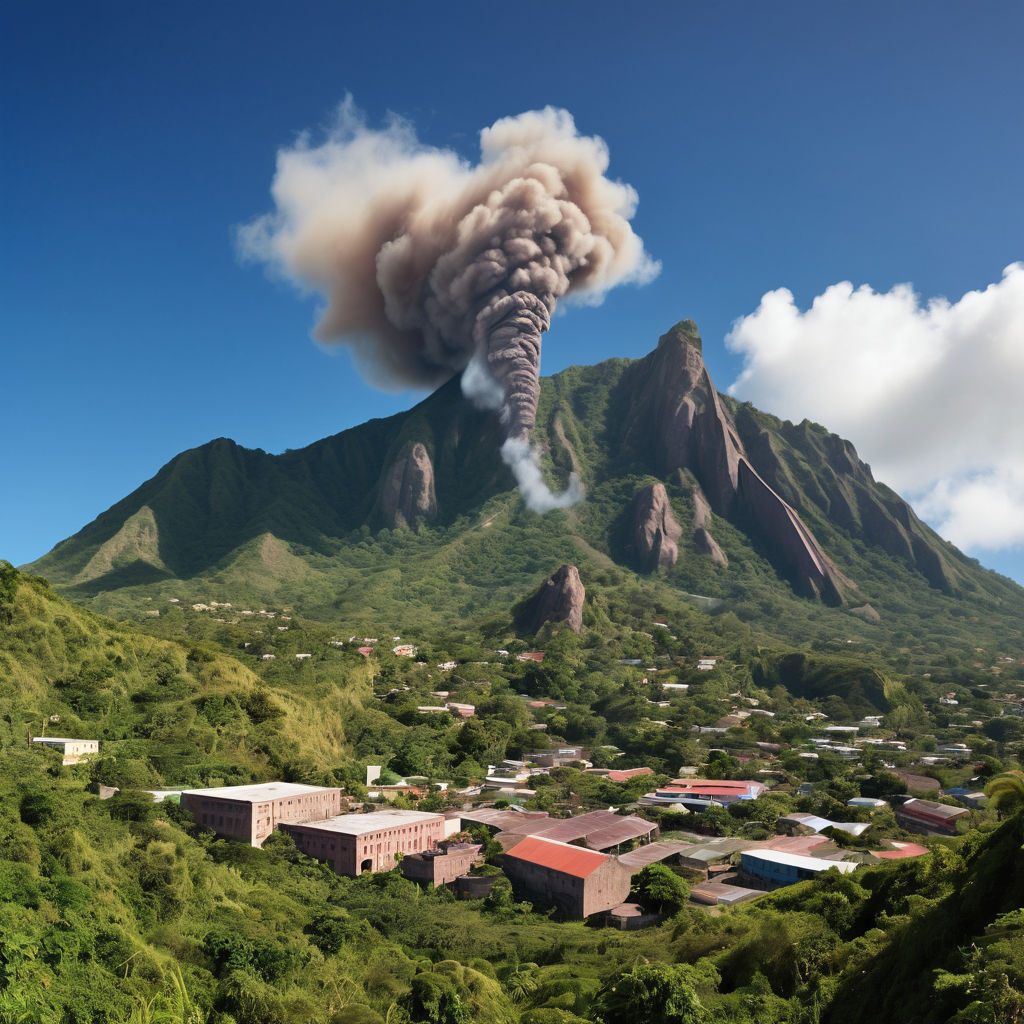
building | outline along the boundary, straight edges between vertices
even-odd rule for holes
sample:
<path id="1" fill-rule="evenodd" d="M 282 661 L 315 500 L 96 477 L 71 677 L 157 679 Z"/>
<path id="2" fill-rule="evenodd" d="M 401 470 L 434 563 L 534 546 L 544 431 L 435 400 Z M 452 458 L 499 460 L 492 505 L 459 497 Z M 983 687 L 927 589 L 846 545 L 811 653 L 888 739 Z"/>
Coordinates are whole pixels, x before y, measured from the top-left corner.
<path id="1" fill-rule="evenodd" d="M 466 874 L 477 864 L 481 863 L 483 858 L 480 852 L 480 844 L 449 842 L 443 842 L 437 849 L 403 855 L 399 865 L 400 871 L 404 877 L 423 885 L 432 884 L 436 887 L 453 883 L 456 879 Z"/>
<path id="2" fill-rule="evenodd" d="M 259 848 L 279 824 L 317 820 L 340 814 L 342 789 L 278 782 L 182 791 L 180 804 L 191 812 L 197 824 L 211 829 L 220 836 L 243 840 Z"/>
<path id="3" fill-rule="evenodd" d="M 509 848 L 502 857 L 502 865 L 518 896 L 558 905 L 570 918 L 585 918 L 617 907 L 627 899 L 631 886 L 631 871 L 609 855 L 536 836 L 527 836 Z"/>
<path id="4" fill-rule="evenodd" d="M 778 817 L 778 825 L 799 832 L 806 830 L 813 833 L 818 833 L 830 828 L 841 830 L 858 837 L 870 827 L 870 823 L 860 822 L 838 822 L 819 816 L 807 813 L 794 812 Z"/>
<path id="5" fill-rule="evenodd" d="M 764 783 L 752 781 L 738 780 L 677 779 L 671 783 L 641 797 L 639 803 L 643 806 L 669 806 L 675 803 L 681 804 L 689 810 L 700 811 L 715 804 L 725 806 L 740 800 L 753 800 L 768 790 Z"/>
<path id="6" fill-rule="evenodd" d="M 98 752 L 99 740 L 94 740 L 54 737 L 32 737 L 32 743 L 58 750 L 63 754 L 63 765 L 78 764 Z"/>
<path id="7" fill-rule="evenodd" d="M 546 767 L 558 767 L 572 764 L 578 762 L 588 762 L 588 751 L 581 747 L 573 746 L 571 747 L 561 747 L 535 751 L 523 755 L 525 761 Z"/>
<path id="8" fill-rule="evenodd" d="M 968 808 L 951 806 L 917 798 L 911 798 L 894 809 L 897 822 L 901 827 L 913 832 L 953 835 L 956 833 L 956 822 L 968 816 L 971 812 Z"/>
<path id="9" fill-rule="evenodd" d="M 827 860 L 775 850 L 761 849 L 741 852 L 741 872 L 753 885 L 774 889 L 817 877 L 821 873 L 834 868 L 844 874 L 853 872 L 859 865 L 853 862 Z"/>
<path id="10" fill-rule="evenodd" d="M 432 850 L 445 836 L 445 820 L 442 814 L 415 811 L 390 809 L 363 814 L 336 815 L 322 820 L 287 823 L 283 827 L 292 836 L 298 849 L 316 859 L 330 863 L 335 872 L 342 875 L 357 876 L 364 872 L 387 871 L 393 869 L 402 856 Z"/>

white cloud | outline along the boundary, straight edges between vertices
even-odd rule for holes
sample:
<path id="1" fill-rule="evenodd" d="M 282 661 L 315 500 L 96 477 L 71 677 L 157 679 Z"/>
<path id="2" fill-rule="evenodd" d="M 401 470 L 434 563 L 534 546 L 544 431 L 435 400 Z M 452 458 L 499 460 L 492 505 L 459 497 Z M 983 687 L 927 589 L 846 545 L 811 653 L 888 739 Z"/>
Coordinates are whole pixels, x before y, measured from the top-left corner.
<path id="1" fill-rule="evenodd" d="M 796 421 L 808 418 L 853 441 L 877 477 L 907 496 L 942 535 L 964 549 L 994 549 L 1024 544 L 1024 263 L 1013 263 L 1004 270 L 1002 280 L 952 303 L 940 297 L 923 302 L 907 284 L 882 294 L 844 282 L 829 287 L 803 312 L 785 287 L 765 294 L 755 312 L 735 322 L 725 344 L 744 356 L 744 368 L 728 392 L 775 414 Z"/>

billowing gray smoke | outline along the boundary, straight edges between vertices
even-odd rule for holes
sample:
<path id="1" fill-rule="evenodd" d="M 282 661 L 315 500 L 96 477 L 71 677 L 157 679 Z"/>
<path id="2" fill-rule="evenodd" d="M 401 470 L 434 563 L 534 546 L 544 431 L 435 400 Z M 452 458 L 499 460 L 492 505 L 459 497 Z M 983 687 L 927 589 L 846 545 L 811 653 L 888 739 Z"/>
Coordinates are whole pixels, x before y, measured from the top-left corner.
<path id="1" fill-rule="evenodd" d="M 527 504 L 539 511 L 571 504 L 583 494 L 578 479 L 561 496 L 549 493 L 528 440 L 535 421 L 539 384 L 541 339 L 559 299 L 570 295 L 596 303 L 611 286 L 627 281 L 643 283 L 659 271 L 629 224 L 637 202 L 633 188 L 605 177 L 609 154 L 601 138 L 579 136 L 567 111 L 548 108 L 502 119 L 481 133 L 481 163 L 470 166 L 453 152 L 420 145 L 408 123 L 393 119 L 384 130 L 370 130 L 348 99 L 323 144 L 313 147 L 307 139 L 279 153 L 273 189 L 276 211 L 241 229 L 242 252 L 279 268 L 302 285 L 323 292 L 328 302 L 314 333 L 321 342 L 350 344 L 361 369 L 379 386 L 434 387 L 461 370 L 463 391 L 478 405 L 498 410 L 506 437 L 501 454 L 514 471 Z"/>

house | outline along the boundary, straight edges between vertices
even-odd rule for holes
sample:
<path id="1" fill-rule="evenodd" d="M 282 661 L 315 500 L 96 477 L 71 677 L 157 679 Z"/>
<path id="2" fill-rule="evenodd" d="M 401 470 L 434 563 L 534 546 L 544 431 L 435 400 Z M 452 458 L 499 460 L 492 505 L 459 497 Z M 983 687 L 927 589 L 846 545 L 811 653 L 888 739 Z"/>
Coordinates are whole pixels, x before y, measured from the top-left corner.
<path id="1" fill-rule="evenodd" d="M 89 759 L 91 755 L 98 753 L 99 740 L 94 740 L 54 737 L 32 737 L 32 743 L 60 751 L 63 755 L 62 764 L 67 765 L 77 764 Z"/>
<path id="2" fill-rule="evenodd" d="M 477 864 L 482 863 L 481 844 L 475 844 L 443 841 L 437 849 L 407 854 L 400 860 L 399 869 L 404 877 L 423 885 L 432 884 L 436 887 L 453 883 L 456 879 L 466 874 Z"/>
<path id="3" fill-rule="evenodd" d="M 588 758 L 588 751 L 581 747 L 574 746 L 534 751 L 523 755 L 525 761 L 548 767 L 557 767 L 579 762 L 585 762 Z"/>
<path id="4" fill-rule="evenodd" d="M 844 874 L 854 872 L 859 865 L 853 862 L 829 860 L 768 849 L 745 850 L 741 854 L 741 872 L 755 886 L 774 889 L 817 877 L 821 873 L 834 868 Z"/>
<path id="5" fill-rule="evenodd" d="M 606 778 L 608 781 L 617 782 L 625 782 L 637 776 L 653 774 L 653 770 L 649 767 L 639 767 L 641 768 L 625 769 L 591 768 L 585 770 L 585 774 L 591 774 Z"/>
<path id="6" fill-rule="evenodd" d="M 432 850 L 445 836 L 445 820 L 442 814 L 389 809 L 365 814 L 336 815 L 320 820 L 287 823 L 282 826 L 292 837 L 299 850 L 311 857 L 329 863 L 337 874 L 355 876 L 367 871 L 385 871 L 393 869 L 402 856 Z"/>
<path id="7" fill-rule="evenodd" d="M 901 769 L 891 770 L 891 774 L 899 778 L 908 791 L 938 792 L 941 788 L 938 780 L 930 777 L 914 774 Z"/>
<path id="8" fill-rule="evenodd" d="M 641 797 L 639 803 L 643 806 L 668 806 L 674 803 L 679 803 L 691 810 L 703 810 L 712 805 L 726 806 L 738 800 L 753 800 L 768 790 L 764 783 L 741 780 L 677 779 L 671 783 Z"/>
<path id="9" fill-rule="evenodd" d="M 956 823 L 970 814 L 969 808 L 951 806 L 917 798 L 911 798 L 894 809 L 898 824 L 909 831 L 931 834 L 955 835 L 956 831 Z"/>
<path id="10" fill-rule="evenodd" d="M 517 655 L 517 660 L 522 661 L 531 661 L 539 663 L 543 662 L 545 654 L 545 652 L 525 652 Z"/>
<path id="11" fill-rule="evenodd" d="M 502 865 L 518 896 L 558 905 L 569 917 L 583 918 L 612 909 L 626 901 L 631 887 L 631 874 L 629 869 L 608 855 L 537 836 L 527 836 L 508 849 L 502 857 Z"/>
<path id="12" fill-rule="evenodd" d="M 818 833 L 830 828 L 835 828 L 858 837 L 870 827 L 870 823 L 858 822 L 838 822 L 816 815 L 799 812 L 794 812 L 778 817 L 778 825 L 789 828 L 795 831 L 808 830 L 814 833 Z"/>
<path id="13" fill-rule="evenodd" d="M 342 789 L 279 782 L 182 791 L 180 804 L 191 812 L 197 824 L 207 827 L 223 837 L 243 840 L 259 848 L 277 826 L 286 823 L 312 821 L 340 814 Z"/>

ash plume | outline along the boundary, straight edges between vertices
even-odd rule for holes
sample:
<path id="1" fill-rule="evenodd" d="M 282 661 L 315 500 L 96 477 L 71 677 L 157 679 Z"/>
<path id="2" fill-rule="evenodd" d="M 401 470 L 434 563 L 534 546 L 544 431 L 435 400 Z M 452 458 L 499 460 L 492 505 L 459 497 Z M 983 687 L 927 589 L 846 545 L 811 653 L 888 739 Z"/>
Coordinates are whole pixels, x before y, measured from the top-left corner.
<path id="1" fill-rule="evenodd" d="M 513 470 L 526 504 L 538 511 L 569 505 L 583 496 L 579 481 L 573 478 L 565 494 L 553 496 L 545 485 L 529 438 L 536 419 L 542 337 L 560 298 L 597 302 L 617 283 L 650 281 L 659 271 L 630 225 L 638 197 L 632 187 L 606 178 L 609 151 L 601 138 L 578 135 L 571 114 L 551 107 L 501 119 L 481 132 L 481 160 L 472 165 L 451 151 L 420 144 L 409 124 L 394 117 L 383 129 L 370 129 L 348 98 L 323 142 L 315 147 L 305 136 L 293 147 L 279 151 L 272 193 L 276 209 L 240 230 L 241 253 L 272 265 L 301 286 L 323 293 L 327 303 L 313 333 L 318 342 L 349 345 L 362 373 L 377 386 L 433 388 L 461 371 L 463 392 L 478 406 L 498 411 L 505 436 L 501 457 Z"/>

